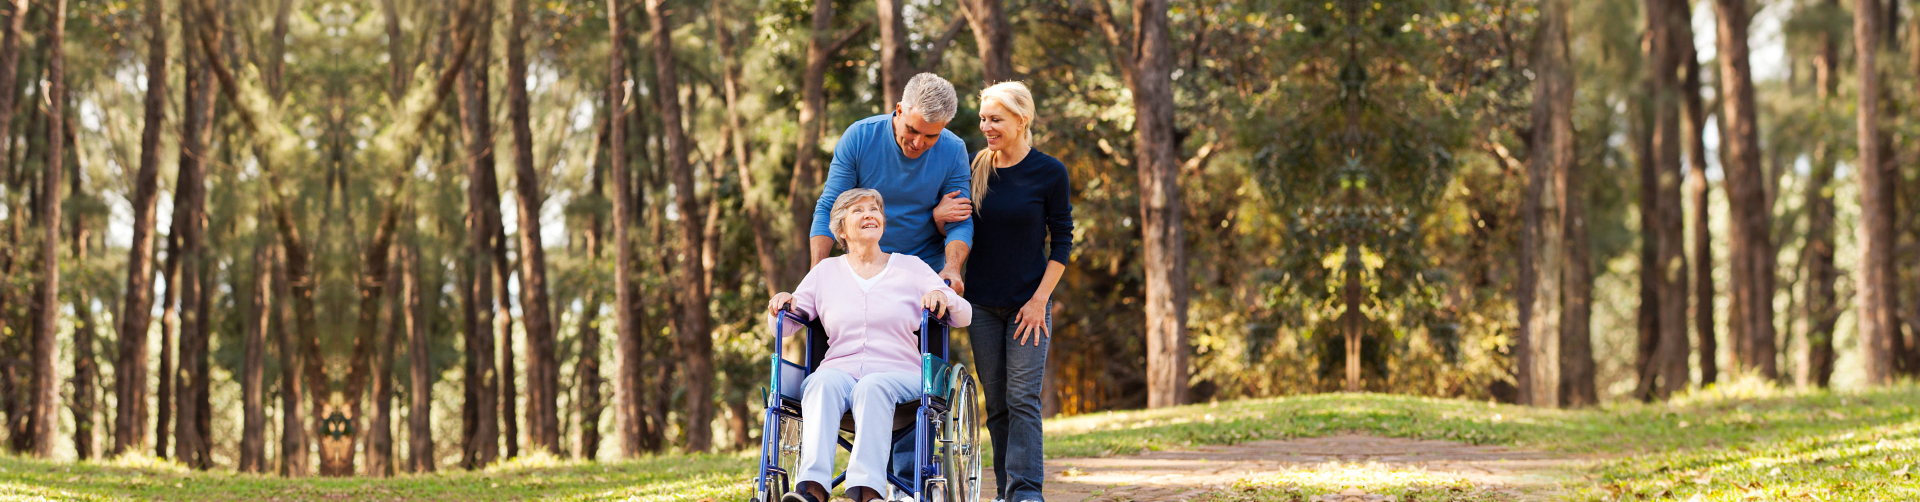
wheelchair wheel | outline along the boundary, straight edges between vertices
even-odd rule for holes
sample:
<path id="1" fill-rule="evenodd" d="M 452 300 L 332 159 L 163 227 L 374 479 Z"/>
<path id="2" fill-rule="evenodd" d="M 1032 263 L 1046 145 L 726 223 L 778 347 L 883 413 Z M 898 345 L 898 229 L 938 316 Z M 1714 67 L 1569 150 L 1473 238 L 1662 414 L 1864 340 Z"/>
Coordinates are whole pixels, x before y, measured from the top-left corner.
<path id="1" fill-rule="evenodd" d="M 947 494 L 946 502 L 978 502 L 981 494 L 981 472 L 982 466 L 980 432 L 983 419 L 978 404 L 978 388 L 970 371 L 962 365 L 955 365 L 949 402 L 949 410 L 945 426 L 942 431 L 948 446 L 944 456 Z"/>
<path id="2" fill-rule="evenodd" d="M 801 451 L 802 425 L 800 420 L 780 417 L 777 427 L 778 441 L 776 442 L 775 463 L 786 475 L 761 474 L 766 476 L 766 491 L 759 490 L 757 485 L 751 502 L 777 502 L 789 491 L 793 490 Z"/>

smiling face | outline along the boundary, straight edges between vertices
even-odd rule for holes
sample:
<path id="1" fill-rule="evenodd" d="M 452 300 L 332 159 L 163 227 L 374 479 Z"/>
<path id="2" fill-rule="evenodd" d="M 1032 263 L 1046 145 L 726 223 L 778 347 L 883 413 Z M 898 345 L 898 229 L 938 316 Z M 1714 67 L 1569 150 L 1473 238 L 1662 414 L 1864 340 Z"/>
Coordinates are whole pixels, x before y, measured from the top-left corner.
<path id="1" fill-rule="evenodd" d="M 1012 113 L 996 100 L 985 100 L 981 109 L 979 126 L 988 141 L 987 149 L 1001 151 L 1023 142 L 1022 130 L 1025 126 L 1021 122 L 1020 117 Z"/>
<path id="2" fill-rule="evenodd" d="M 868 196 L 855 201 L 847 208 L 847 212 L 842 221 L 842 232 L 848 242 L 855 244 L 877 244 L 883 235 L 885 224 L 885 214 L 880 204 L 874 197 Z"/>
<path id="3" fill-rule="evenodd" d="M 937 143 L 947 122 L 930 122 L 917 112 L 896 104 L 892 122 L 896 143 L 907 158 L 916 159 L 929 150 Z"/>

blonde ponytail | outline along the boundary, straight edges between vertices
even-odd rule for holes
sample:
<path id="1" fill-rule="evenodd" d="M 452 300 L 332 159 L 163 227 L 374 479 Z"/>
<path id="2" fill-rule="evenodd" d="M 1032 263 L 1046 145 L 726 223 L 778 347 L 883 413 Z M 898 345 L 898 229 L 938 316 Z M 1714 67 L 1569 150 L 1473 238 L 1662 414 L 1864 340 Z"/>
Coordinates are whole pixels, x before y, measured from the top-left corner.
<path id="1" fill-rule="evenodd" d="M 1016 81 L 1009 81 L 993 85 L 980 92 L 982 110 L 990 102 L 997 103 L 1020 118 L 1022 129 L 1022 139 L 1030 148 L 1033 144 L 1032 131 L 1036 116 L 1034 100 L 1030 91 L 1024 84 Z M 989 178 L 997 173 L 996 166 L 1000 153 L 990 149 L 984 149 L 976 153 L 971 164 L 972 177 L 971 200 L 977 208 L 988 191 Z"/>

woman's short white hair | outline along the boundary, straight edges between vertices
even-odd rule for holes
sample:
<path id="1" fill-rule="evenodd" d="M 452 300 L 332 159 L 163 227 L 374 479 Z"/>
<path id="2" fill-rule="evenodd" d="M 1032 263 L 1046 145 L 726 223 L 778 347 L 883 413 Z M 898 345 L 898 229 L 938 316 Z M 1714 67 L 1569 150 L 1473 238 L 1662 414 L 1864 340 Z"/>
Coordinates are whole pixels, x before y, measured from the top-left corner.
<path id="1" fill-rule="evenodd" d="M 855 204 L 863 199 L 872 198 L 875 204 L 884 212 L 885 208 L 883 196 L 877 190 L 865 188 L 855 188 L 841 192 L 837 197 L 830 213 L 829 229 L 839 245 L 846 246 L 846 237 L 847 233 L 844 229 L 845 218 Z"/>
<path id="2" fill-rule="evenodd" d="M 951 121 L 957 113 L 957 95 L 951 83 L 932 73 L 920 73 L 911 78 L 903 90 L 900 104 L 903 109 L 917 113 L 926 121 L 936 123 L 946 123 Z"/>

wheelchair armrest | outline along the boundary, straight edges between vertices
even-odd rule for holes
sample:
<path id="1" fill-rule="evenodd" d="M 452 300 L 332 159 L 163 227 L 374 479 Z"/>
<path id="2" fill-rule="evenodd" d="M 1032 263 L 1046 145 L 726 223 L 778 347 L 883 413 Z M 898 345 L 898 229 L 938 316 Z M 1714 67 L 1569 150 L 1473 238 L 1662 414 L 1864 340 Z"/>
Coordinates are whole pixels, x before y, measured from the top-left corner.
<path id="1" fill-rule="evenodd" d="M 781 315 L 794 322 L 800 323 L 803 325 L 811 321 L 798 313 L 791 310 L 791 308 L 782 308 Z"/>
<path id="2" fill-rule="evenodd" d="M 933 312 L 929 309 L 923 308 L 923 317 L 928 320 L 929 325 L 937 324 L 943 327 L 951 327 L 950 317 L 952 316 L 950 311 L 947 316 L 935 316 Z"/>

